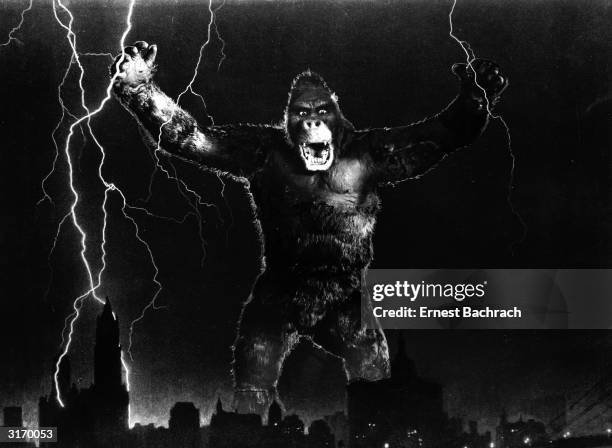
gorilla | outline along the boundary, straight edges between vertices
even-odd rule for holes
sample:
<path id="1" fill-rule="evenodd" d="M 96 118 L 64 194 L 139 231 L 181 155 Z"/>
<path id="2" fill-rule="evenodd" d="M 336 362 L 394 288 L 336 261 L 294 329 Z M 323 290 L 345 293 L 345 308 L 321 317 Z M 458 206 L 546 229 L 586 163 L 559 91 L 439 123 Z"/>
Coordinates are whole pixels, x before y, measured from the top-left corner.
<path id="1" fill-rule="evenodd" d="M 112 66 L 114 94 L 125 108 L 136 118 L 148 139 L 159 143 L 161 151 L 231 177 L 246 180 L 252 196 L 263 246 L 264 265 L 243 308 L 233 349 L 234 404 L 240 411 L 263 413 L 277 394 L 276 387 L 284 360 L 302 336 L 343 360 L 348 381 L 359 379 L 374 381 L 387 377 L 390 369 L 387 342 L 378 324 L 368 325 L 361 320 L 361 301 L 366 308 L 371 306 L 363 288 L 365 272 L 373 256 L 372 238 L 380 206 L 379 191 L 382 187 L 421 176 L 454 151 L 473 142 L 485 130 L 491 110 L 509 83 L 497 65 L 489 60 L 476 59 L 469 65 L 456 63 L 451 69 L 459 79 L 459 94 L 438 114 L 419 122 L 400 127 L 357 130 L 342 114 L 337 97 L 319 75 L 311 71 L 302 72 L 292 81 L 282 123 L 277 125 L 244 124 L 202 127 L 164 93 L 153 81 L 157 47 L 141 41 L 125 49 Z"/>

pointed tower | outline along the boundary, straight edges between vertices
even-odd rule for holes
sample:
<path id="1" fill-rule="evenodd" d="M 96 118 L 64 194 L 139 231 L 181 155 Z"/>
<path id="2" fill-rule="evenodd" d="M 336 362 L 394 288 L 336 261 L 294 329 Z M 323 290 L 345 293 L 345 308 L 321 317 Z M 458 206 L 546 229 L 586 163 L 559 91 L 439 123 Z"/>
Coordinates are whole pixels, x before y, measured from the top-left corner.
<path id="1" fill-rule="evenodd" d="M 500 418 L 500 426 L 505 426 L 508 422 L 507 416 L 507 412 L 505 408 L 503 408 L 502 411 Z"/>
<path id="2" fill-rule="evenodd" d="M 121 347 L 119 341 L 119 323 L 115 314 L 112 310 L 111 303 L 107 296 L 103 311 L 98 317 L 97 322 L 94 361 L 94 383 L 97 389 L 111 389 L 122 385 Z"/>
<path id="3" fill-rule="evenodd" d="M 398 345 L 397 352 L 391 363 L 391 378 L 394 379 L 403 379 L 401 380 L 413 379 L 417 377 L 416 367 L 414 361 L 412 360 L 406 355 L 405 344 L 403 336 L 400 334 L 398 338 Z"/>
<path id="4" fill-rule="evenodd" d="M 500 416 L 500 420 L 498 425 L 496 429 L 496 436 L 497 448 L 506 448 L 506 436 L 507 427 L 508 423 L 507 412 L 504 407 Z"/>
<path id="5" fill-rule="evenodd" d="M 279 403 L 275 399 L 269 408 L 268 415 L 268 426 L 273 427 L 279 427 L 282 420 L 282 409 Z"/>
<path id="6" fill-rule="evenodd" d="M 123 383 L 122 378 L 123 373 L 118 319 L 112 310 L 111 301 L 107 298 L 102 312 L 97 319 L 96 336 L 94 356 L 94 383 L 91 389 L 92 393 L 92 412 L 94 419 L 94 431 L 105 436 L 100 439 L 100 446 L 116 446 L 116 442 L 123 432 L 128 429 L 129 421 L 129 393 L 127 389 L 127 385 Z"/>
<path id="7" fill-rule="evenodd" d="M 223 405 L 220 397 L 219 395 L 216 405 L 216 414 L 219 415 L 223 413 L 224 412 L 223 407 Z"/>

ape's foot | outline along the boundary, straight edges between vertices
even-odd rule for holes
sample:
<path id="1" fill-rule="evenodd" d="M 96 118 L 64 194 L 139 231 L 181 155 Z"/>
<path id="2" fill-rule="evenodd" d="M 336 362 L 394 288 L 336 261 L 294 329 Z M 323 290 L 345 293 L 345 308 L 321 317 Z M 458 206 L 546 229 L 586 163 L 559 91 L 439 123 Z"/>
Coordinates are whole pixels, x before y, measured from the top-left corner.
<path id="1" fill-rule="evenodd" d="M 269 408 L 273 401 L 277 399 L 277 395 L 275 390 L 251 389 L 235 389 L 234 396 L 233 407 L 237 412 L 245 414 L 248 413 L 261 415 L 264 420 L 267 415 Z"/>
<path id="2" fill-rule="evenodd" d="M 353 339 L 352 343 L 347 344 L 344 357 L 344 365 L 349 382 L 357 380 L 377 381 L 390 377 L 390 365 L 387 341 L 382 330 L 366 330 L 361 332 Z"/>

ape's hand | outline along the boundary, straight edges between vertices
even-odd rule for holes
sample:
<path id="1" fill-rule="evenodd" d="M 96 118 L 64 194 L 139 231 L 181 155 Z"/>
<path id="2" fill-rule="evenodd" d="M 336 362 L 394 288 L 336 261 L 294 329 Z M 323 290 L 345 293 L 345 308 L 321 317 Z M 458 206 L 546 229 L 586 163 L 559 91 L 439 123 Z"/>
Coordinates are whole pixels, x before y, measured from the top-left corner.
<path id="1" fill-rule="evenodd" d="M 110 69 L 111 76 L 117 74 L 114 83 L 114 89 L 122 89 L 126 87 L 134 89 L 151 81 L 155 68 L 154 64 L 157 51 L 156 45 L 150 45 L 146 42 L 140 41 L 131 46 L 126 47 L 123 54 L 118 55 Z"/>
<path id="2" fill-rule="evenodd" d="M 502 93 L 508 87 L 508 78 L 502 74 L 500 67 L 495 63 L 491 61 L 483 59 L 475 59 L 469 66 L 464 63 L 453 64 L 452 69 L 453 73 L 461 80 L 461 93 L 467 95 L 478 102 L 484 108 L 487 99 L 490 107 L 496 104 Z M 486 100 L 484 96 L 486 93 Z"/>

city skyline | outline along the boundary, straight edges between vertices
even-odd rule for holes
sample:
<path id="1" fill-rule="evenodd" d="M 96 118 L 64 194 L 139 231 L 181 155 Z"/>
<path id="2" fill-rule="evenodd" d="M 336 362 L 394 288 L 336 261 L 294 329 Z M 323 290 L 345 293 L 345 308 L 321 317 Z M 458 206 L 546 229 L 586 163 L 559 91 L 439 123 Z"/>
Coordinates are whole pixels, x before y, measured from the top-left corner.
<path id="1" fill-rule="evenodd" d="M 445 432 L 440 433 L 439 428 L 449 428 L 449 437 L 459 440 L 471 440 L 469 448 L 490 448 L 517 445 L 522 440 L 524 444 L 537 445 L 556 437 L 560 439 L 590 435 L 612 435 L 612 412 L 607 404 L 612 393 L 612 380 L 598 382 L 583 390 L 579 397 L 568 398 L 562 405 L 563 411 L 549 422 L 531 418 L 527 412 L 521 411 L 518 418 L 510 418 L 504 407 L 499 414 L 499 422 L 494 431 L 482 431 L 477 422 L 450 416 L 445 412 L 443 386 L 419 376 L 415 362 L 407 356 L 404 336 L 400 333 L 392 359 L 390 378 L 374 382 L 358 381 L 348 385 L 346 391 L 347 402 L 344 409 L 334 414 L 317 416 L 297 427 L 307 428 L 309 424 L 322 420 L 329 426 L 329 432 L 338 438 L 337 425 L 342 426 L 343 439 L 351 439 L 367 436 L 376 438 L 378 445 L 396 427 L 410 428 L 419 426 L 418 441 L 428 440 L 430 446 L 442 446 Z M 102 312 L 96 317 L 95 340 L 92 359 L 93 381 L 88 388 L 80 388 L 72 381 L 70 360 L 68 355 L 61 360 L 57 378 L 50 374 L 51 393 L 40 397 L 38 427 L 65 426 L 71 428 L 67 434 L 100 432 L 103 427 L 105 434 L 123 434 L 140 428 L 161 429 L 165 427 L 129 421 L 129 394 L 123 364 L 119 320 L 113 310 L 110 299 L 106 298 Z M 168 430 L 183 425 L 220 428 L 235 424 L 244 425 L 257 433 L 259 427 L 282 427 L 283 415 L 295 420 L 292 427 L 302 420 L 295 414 L 285 411 L 275 400 L 265 416 L 241 414 L 231 410 L 231 403 L 224 403 L 219 395 L 215 403 L 211 419 L 206 422 L 192 402 L 177 401 L 169 411 Z M 21 406 L 4 407 L 4 426 L 14 426 L 17 421 L 24 422 Z M 295 430 L 299 433 L 308 434 L 308 430 Z M 370 446 L 373 440 L 368 440 L 364 446 Z M 196 445 L 203 443 L 198 436 Z M 67 447 L 72 442 L 64 440 Z M 374 431 L 384 432 L 382 436 Z"/>
<path id="2" fill-rule="evenodd" d="M 319 417 L 306 424 L 298 415 L 286 411 L 275 400 L 264 415 L 237 413 L 218 396 L 210 422 L 204 423 L 199 409 L 191 402 L 177 401 L 170 410 L 167 428 L 153 425 L 128 422 L 129 394 L 121 358 L 119 321 L 112 308 L 111 301 L 107 298 L 102 311 L 96 318 L 95 341 L 92 359 L 94 379 L 89 388 L 77 388 L 71 377 L 71 364 L 68 356 L 61 360 L 57 378 L 52 378 L 52 392 L 39 399 L 39 427 L 58 427 L 58 447 L 69 448 L 84 443 L 88 446 L 196 448 L 200 447 L 227 448 L 254 446 L 281 447 L 290 441 L 304 447 L 352 447 L 391 446 L 467 448 L 513 448 L 548 447 L 552 443 L 565 448 L 588 448 L 612 437 L 612 413 L 607 403 L 612 392 L 612 380 L 594 384 L 576 400 L 565 403 L 565 414 L 558 416 L 548 424 L 522 415 L 513 421 L 502 408 L 495 432 L 479 428 L 478 422 L 448 416 L 444 409 L 443 386 L 419 376 L 415 362 L 407 356 L 403 337 L 399 336 L 396 351 L 392 356 L 391 377 L 373 382 L 361 380 L 348 384 L 346 410 Z M 3 425 L 12 427 L 24 425 L 22 407 L 5 405 Z M 592 405 L 579 404 L 595 391 L 599 402 Z M 607 408 L 607 416 L 598 409 L 599 404 Z M 40 446 L 57 446 L 42 441 Z"/>

